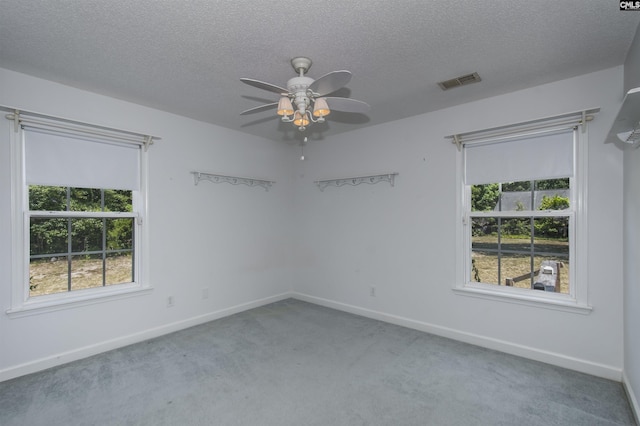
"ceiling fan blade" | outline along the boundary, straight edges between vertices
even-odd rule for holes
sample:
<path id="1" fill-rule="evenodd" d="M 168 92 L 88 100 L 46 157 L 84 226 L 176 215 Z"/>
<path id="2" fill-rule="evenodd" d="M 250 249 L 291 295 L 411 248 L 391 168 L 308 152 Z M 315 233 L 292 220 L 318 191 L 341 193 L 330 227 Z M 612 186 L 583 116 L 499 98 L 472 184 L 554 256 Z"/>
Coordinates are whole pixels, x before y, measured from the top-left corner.
<path id="1" fill-rule="evenodd" d="M 278 103 L 276 102 L 277 103 L 272 103 L 263 105 L 246 110 L 240 113 L 240 115 L 245 115 L 263 111 L 277 107 Z"/>
<path id="2" fill-rule="evenodd" d="M 309 85 L 309 89 L 321 96 L 331 93 L 345 86 L 350 81 L 352 74 L 346 70 L 340 70 L 331 72 L 322 76 Z"/>
<path id="3" fill-rule="evenodd" d="M 331 110 L 354 113 L 366 113 L 370 110 L 370 106 L 365 102 L 348 98 L 336 97 L 325 97 L 328 105 Z"/>
<path id="4" fill-rule="evenodd" d="M 280 94 L 284 94 L 289 93 L 287 89 L 265 82 L 253 79 L 245 78 L 239 78 L 244 83 L 255 87 L 273 92 Z"/>

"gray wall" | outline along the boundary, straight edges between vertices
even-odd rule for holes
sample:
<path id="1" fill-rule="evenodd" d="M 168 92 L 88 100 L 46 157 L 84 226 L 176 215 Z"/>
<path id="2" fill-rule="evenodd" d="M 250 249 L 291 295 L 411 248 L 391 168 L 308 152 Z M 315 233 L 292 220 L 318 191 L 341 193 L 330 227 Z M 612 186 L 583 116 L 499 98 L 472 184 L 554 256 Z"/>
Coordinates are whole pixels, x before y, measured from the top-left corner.
<path id="1" fill-rule="evenodd" d="M 640 216 L 640 150 L 629 147 L 624 147 L 624 281 L 624 361 L 625 383 L 635 408 L 636 415 L 640 415 L 640 407 L 638 397 L 640 393 L 640 264 L 640 225 L 637 220 Z M 625 92 L 636 87 L 640 87 L 640 30 L 636 35 L 629 52 L 624 68 Z"/>

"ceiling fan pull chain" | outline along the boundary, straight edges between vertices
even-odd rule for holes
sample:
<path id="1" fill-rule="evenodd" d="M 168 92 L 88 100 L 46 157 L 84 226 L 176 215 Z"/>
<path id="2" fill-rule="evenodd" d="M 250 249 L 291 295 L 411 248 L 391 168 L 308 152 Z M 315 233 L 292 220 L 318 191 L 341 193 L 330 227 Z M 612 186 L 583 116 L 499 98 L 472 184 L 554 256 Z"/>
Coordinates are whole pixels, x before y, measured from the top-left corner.
<path id="1" fill-rule="evenodd" d="M 304 149 L 304 145 L 306 141 L 307 138 L 305 136 L 304 140 L 305 141 L 301 143 L 301 153 L 300 160 L 304 161 L 305 160 Z"/>

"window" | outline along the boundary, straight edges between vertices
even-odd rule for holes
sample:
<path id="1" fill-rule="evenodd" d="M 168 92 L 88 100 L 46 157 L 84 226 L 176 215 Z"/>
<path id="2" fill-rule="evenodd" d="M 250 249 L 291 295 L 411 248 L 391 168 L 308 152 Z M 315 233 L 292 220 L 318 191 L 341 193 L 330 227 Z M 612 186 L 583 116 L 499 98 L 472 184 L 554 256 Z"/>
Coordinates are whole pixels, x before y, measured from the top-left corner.
<path id="1" fill-rule="evenodd" d="M 14 167 L 14 224 L 13 246 L 19 262 L 14 262 L 12 306 L 8 314 L 19 314 L 35 310 L 57 309 L 70 303 L 87 303 L 98 299 L 134 294 L 150 287 L 143 281 L 144 234 L 146 170 L 146 149 L 153 138 L 68 121 L 14 114 L 10 116 L 17 125 L 12 140 Z"/>
<path id="2" fill-rule="evenodd" d="M 586 125 L 582 125 L 586 114 L 570 114 L 556 118 L 455 136 L 461 152 L 462 175 L 460 181 L 462 219 L 460 225 L 459 265 L 462 271 L 455 290 L 465 294 L 516 301 L 523 303 L 553 305 L 563 309 L 587 310 L 585 263 L 586 255 L 586 193 L 584 183 L 586 160 Z"/>

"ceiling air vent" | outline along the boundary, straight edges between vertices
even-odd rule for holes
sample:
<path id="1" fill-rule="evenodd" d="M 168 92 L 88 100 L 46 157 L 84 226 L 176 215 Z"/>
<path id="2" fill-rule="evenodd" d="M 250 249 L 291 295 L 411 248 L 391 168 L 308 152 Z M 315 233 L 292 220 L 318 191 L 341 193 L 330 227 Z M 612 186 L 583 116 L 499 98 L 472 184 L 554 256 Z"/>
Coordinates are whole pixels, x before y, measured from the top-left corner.
<path id="1" fill-rule="evenodd" d="M 443 90 L 447 90 L 456 87 L 473 83 L 481 81 L 481 79 L 478 74 L 474 72 L 474 73 L 462 76 L 452 79 L 445 81 L 437 83 Z"/>

